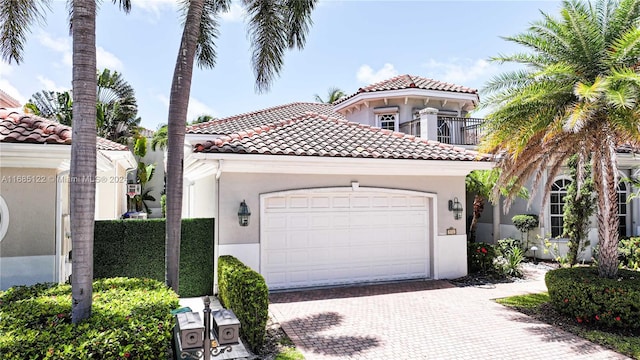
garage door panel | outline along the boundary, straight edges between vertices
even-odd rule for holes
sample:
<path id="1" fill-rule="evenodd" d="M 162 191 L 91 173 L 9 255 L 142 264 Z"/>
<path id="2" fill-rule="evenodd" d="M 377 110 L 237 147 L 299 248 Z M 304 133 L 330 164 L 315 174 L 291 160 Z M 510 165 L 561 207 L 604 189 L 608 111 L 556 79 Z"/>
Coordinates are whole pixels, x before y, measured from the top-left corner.
<path id="1" fill-rule="evenodd" d="M 261 228 L 262 272 L 270 288 L 274 289 L 374 281 L 429 277 L 429 199 L 425 196 L 407 196 L 395 193 L 376 192 L 372 193 L 363 192 L 355 194 L 336 193 L 308 194 L 299 194 L 266 199 Z"/>

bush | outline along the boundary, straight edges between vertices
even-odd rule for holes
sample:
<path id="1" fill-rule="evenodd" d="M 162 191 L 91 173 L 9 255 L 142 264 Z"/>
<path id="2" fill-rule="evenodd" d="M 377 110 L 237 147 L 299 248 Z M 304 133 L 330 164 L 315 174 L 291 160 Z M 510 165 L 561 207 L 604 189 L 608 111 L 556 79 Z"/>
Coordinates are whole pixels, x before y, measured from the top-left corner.
<path id="1" fill-rule="evenodd" d="M 77 325 L 71 324 L 71 285 L 38 284 L 28 287 L 14 287 L 0 294 L 0 353 L 3 359 L 134 359 L 166 359 L 172 357 L 172 328 L 175 323 L 170 311 L 178 307 L 178 296 L 158 281 L 147 279 L 112 278 L 94 281 L 92 317 Z"/>
<path id="2" fill-rule="evenodd" d="M 165 219 L 150 219 L 148 220 L 118 220 L 96 221 L 95 225 L 94 256 L 94 278 L 123 277 L 149 278 L 164 282 L 165 276 Z M 209 295 L 213 293 L 213 239 L 214 219 L 182 219 L 182 236 L 180 248 L 179 296 L 186 297 Z"/>
<path id="3" fill-rule="evenodd" d="M 640 270 L 640 238 L 636 237 L 637 238 L 620 239 L 618 248 L 620 257 L 621 264 L 627 268 L 633 270 Z"/>
<path id="4" fill-rule="evenodd" d="M 521 215 L 516 215 L 512 217 L 512 221 L 514 225 L 520 232 L 525 233 L 537 227 L 539 224 L 538 216 L 530 214 L 519 214 Z"/>
<path id="5" fill-rule="evenodd" d="M 257 353 L 262 347 L 266 331 L 266 324 L 268 316 L 269 295 L 267 286 L 263 277 L 232 256 L 220 256 L 218 263 L 218 274 L 219 298 L 223 306 L 231 309 L 237 316 L 241 325 L 240 334 L 247 343 L 251 350 Z"/>
<path id="6" fill-rule="evenodd" d="M 520 240 L 515 239 L 511 238 L 504 238 L 499 240 L 498 240 L 496 245 L 495 248 L 497 255 L 501 256 L 505 256 L 511 249 L 516 248 L 520 248 Z"/>
<path id="7" fill-rule="evenodd" d="M 618 270 L 618 278 L 614 279 L 599 278 L 596 267 L 576 267 L 553 270 L 546 274 L 545 279 L 552 305 L 559 311 L 575 318 L 577 322 L 593 323 L 603 327 L 640 330 L 640 273 L 622 269 Z"/>
<path id="8" fill-rule="evenodd" d="M 468 242 L 468 268 L 470 273 L 483 272 L 481 273 L 493 272 L 494 268 L 494 261 L 496 257 L 496 252 L 493 245 L 481 242 Z"/>

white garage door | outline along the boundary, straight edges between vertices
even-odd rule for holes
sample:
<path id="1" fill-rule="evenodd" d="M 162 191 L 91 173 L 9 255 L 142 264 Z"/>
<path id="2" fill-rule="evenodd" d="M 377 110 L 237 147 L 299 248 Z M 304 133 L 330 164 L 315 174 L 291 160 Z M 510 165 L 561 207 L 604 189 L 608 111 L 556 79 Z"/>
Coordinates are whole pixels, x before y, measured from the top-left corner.
<path id="1" fill-rule="evenodd" d="M 263 195 L 261 223 L 261 271 L 270 289 L 342 284 L 360 282 L 429 277 L 429 250 L 430 244 L 429 218 L 430 198 L 420 193 L 410 193 L 394 191 L 348 191 L 315 191 L 273 195 Z"/>

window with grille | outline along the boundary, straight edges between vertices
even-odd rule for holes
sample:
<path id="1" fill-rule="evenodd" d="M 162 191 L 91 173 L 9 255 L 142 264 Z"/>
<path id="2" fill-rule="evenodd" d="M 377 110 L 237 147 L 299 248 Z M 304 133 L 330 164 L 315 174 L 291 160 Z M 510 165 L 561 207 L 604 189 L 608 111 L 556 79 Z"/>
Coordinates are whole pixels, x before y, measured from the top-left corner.
<path id="1" fill-rule="evenodd" d="M 449 125 L 446 121 L 442 119 L 438 119 L 437 124 L 438 124 L 437 131 L 438 141 L 443 143 L 450 144 L 451 144 L 451 133 Z"/>
<path id="2" fill-rule="evenodd" d="M 552 237 L 560 237 L 563 232 L 563 226 L 564 222 L 563 218 L 564 210 L 565 197 L 567 194 L 567 188 L 571 182 L 569 179 L 559 179 L 553 183 L 550 193 L 550 201 L 549 199 L 550 209 L 551 233 Z"/>
<path id="3" fill-rule="evenodd" d="M 396 115 L 397 114 L 382 114 L 378 116 L 378 119 L 380 128 L 390 130 L 395 132 Z"/>

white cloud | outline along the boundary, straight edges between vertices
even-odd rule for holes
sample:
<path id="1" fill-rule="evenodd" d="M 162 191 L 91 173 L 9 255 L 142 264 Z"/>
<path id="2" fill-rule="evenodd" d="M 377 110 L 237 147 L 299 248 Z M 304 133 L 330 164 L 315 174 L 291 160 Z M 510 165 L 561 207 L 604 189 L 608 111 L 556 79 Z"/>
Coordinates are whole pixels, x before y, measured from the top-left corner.
<path id="1" fill-rule="evenodd" d="M 97 50 L 97 68 L 102 69 L 107 68 L 111 70 L 117 70 L 121 71 L 124 67 L 122 61 L 113 54 L 101 47 L 99 45 L 96 50 Z"/>
<path id="2" fill-rule="evenodd" d="M 0 60 L 0 89 L 10 96 L 17 100 L 22 104 L 26 103 L 27 98 L 23 96 L 20 92 L 10 81 L 7 77 L 14 72 L 14 67 Z"/>
<path id="3" fill-rule="evenodd" d="M 141 10 L 149 12 L 153 14 L 157 17 L 161 14 L 160 13 L 166 10 L 175 11 L 178 1 L 176 0 L 132 0 L 132 6 L 142 9 Z"/>
<path id="4" fill-rule="evenodd" d="M 69 87 L 65 87 L 59 86 L 52 80 L 41 75 L 38 75 L 37 78 L 41 85 L 43 90 L 62 92 L 69 90 Z"/>
<path id="5" fill-rule="evenodd" d="M 430 76 L 437 80 L 454 83 L 465 86 L 469 83 L 481 78 L 489 76 L 497 72 L 498 68 L 494 65 L 483 59 L 463 59 L 453 58 L 446 62 L 441 62 L 434 59 L 430 59 L 422 65 L 427 68 Z"/>
<path id="6" fill-rule="evenodd" d="M 187 115 L 187 121 L 189 122 L 195 120 L 198 116 L 203 115 L 207 115 L 216 116 L 216 112 L 212 108 L 195 98 L 191 96 L 189 103 Z M 155 97 L 168 109 L 170 100 L 168 96 L 160 94 Z"/>
<path id="7" fill-rule="evenodd" d="M 229 11 L 221 14 L 220 17 L 223 21 L 232 22 L 238 22 L 243 21 L 246 15 L 246 13 L 243 7 L 241 6 L 236 2 L 232 2 Z"/>
<path id="8" fill-rule="evenodd" d="M 62 55 L 62 64 L 68 66 L 72 66 L 72 48 L 70 39 L 66 38 L 53 38 L 48 34 L 41 31 L 38 35 L 38 39 L 41 45 L 53 51 Z"/>
<path id="9" fill-rule="evenodd" d="M 386 80 L 399 74 L 392 64 L 386 62 L 380 70 L 374 71 L 370 66 L 366 64 L 361 66 L 358 70 L 356 76 L 358 81 L 362 83 L 371 84 L 384 80 Z"/>

